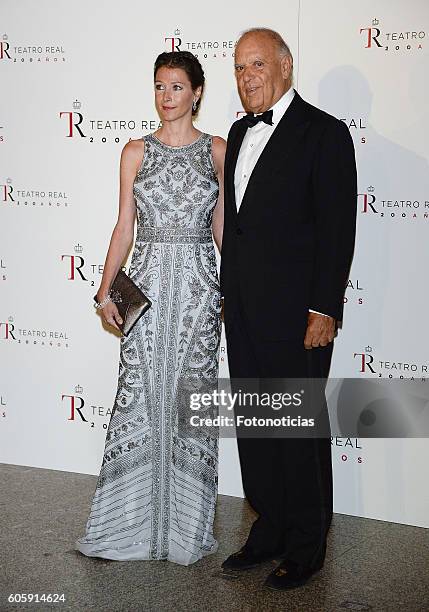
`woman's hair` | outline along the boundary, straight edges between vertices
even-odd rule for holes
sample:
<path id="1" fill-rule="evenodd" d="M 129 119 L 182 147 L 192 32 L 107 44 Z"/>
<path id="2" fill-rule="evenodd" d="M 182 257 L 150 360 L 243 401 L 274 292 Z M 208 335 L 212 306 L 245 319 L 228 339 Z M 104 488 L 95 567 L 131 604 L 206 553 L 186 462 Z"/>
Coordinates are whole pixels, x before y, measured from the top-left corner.
<path id="1" fill-rule="evenodd" d="M 201 87 L 201 95 L 196 103 L 196 111 L 192 110 L 192 114 L 195 115 L 198 113 L 205 82 L 205 78 L 203 69 L 198 59 L 191 52 L 185 51 L 178 51 L 176 52 L 163 52 L 156 59 L 154 67 L 154 79 L 156 80 L 157 71 L 162 67 L 175 68 L 183 69 L 186 73 L 190 81 L 193 91 L 194 91 L 199 87 Z"/>

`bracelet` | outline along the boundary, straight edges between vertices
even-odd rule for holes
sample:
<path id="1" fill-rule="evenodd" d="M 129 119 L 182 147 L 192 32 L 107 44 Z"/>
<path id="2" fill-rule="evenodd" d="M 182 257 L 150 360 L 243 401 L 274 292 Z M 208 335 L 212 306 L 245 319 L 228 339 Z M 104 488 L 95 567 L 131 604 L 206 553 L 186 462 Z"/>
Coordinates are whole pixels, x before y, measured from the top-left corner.
<path id="1" fill-rule="evenodd" d="M 97 309 L 104 307 L 109 301 L 112 301 L 112 299 L 109 291 L 109 294 L 100 302 L 95 302 L 94 306 Z"/>

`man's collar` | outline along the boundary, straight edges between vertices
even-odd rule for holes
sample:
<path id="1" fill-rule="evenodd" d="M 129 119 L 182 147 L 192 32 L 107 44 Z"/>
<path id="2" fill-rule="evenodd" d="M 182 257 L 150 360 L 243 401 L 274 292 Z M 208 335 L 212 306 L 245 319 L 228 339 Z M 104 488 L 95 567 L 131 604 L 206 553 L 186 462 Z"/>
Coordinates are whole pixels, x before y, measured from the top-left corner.
<path id="1" fill-rule="evenodd" d="M 276 125 L 280 120 L 286 111 L 292 101 L 295 94 L 294 88 L 291 86 L 275 104 L 271 107 L 273 111 L 273 124 Z"/>

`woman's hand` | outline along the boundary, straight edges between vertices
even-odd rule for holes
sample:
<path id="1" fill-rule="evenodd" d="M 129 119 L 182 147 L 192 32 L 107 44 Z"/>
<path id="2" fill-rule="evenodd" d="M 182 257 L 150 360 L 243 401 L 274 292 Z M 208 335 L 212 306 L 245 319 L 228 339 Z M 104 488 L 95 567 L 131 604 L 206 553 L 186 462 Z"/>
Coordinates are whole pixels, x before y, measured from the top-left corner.
<path id="1" fill-rule="evenodd" d="M 122 323 L 122 319 L 115 303 L 110 300 L 104 307 L 100 309 L 102 318 L 106 324 L 110 325 L 121 331 L 117 324 L 118 323 Z"/>

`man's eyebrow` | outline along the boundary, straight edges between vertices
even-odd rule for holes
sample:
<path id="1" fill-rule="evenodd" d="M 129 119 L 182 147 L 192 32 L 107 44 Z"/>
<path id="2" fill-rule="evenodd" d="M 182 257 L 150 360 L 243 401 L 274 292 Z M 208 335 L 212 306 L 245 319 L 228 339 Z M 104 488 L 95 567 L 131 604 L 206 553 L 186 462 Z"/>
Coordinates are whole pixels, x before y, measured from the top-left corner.
<path id="1" fill-rule="evenodd" d="M 263 58 L 263 57 L 258 56 L 258 57 L 253 58 L 247 63 L 253 63 L 256 61 L 260 61 L 266 63 L 267 63 L 268 60 Z M 245 64 L 245 62 L 235 62 L 234 66 L 241 66 Z"/>

